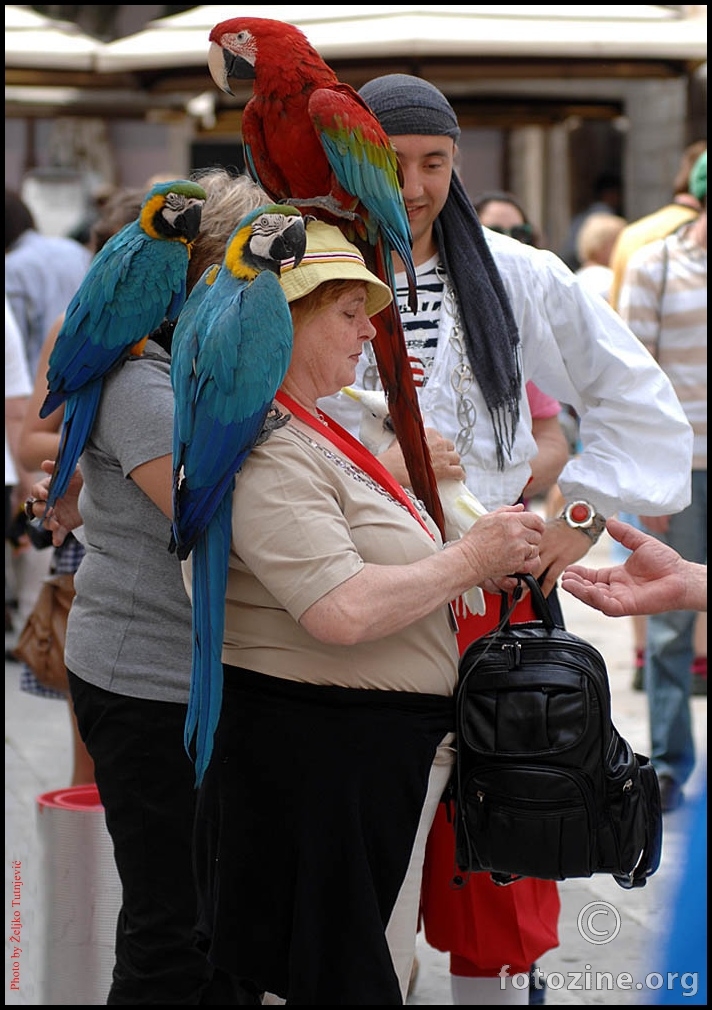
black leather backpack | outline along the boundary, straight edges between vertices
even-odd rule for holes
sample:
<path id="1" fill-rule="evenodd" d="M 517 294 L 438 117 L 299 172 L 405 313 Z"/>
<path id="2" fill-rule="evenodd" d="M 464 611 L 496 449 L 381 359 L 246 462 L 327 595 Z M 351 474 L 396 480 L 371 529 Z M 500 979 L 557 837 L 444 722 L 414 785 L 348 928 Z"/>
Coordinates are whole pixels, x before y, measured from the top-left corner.
<path id="1" fill-rule="evenodd" d="M 488 871 L 496 883 L 509 883 L 522 876 L 555 880 L 610 873 L 622 888 L 642 887 L 659 866 L 662 840 L 662 819 L 658 778 L 648 758 L 635 753 L 612 723 L 608 675 L 602 656 L 590 643 L 555 625 L 537 581 L 523 574 L 512 605 L 504 593 L 498 629 L 470 644 L 460 659 L 459 685 L 456 697 L 457 755 L 452 794 L 455 802 L 457 885 L 467 872 Z M 509 618 L 525 584 L 529 587 L 537 620 L 510 625 Z"/>

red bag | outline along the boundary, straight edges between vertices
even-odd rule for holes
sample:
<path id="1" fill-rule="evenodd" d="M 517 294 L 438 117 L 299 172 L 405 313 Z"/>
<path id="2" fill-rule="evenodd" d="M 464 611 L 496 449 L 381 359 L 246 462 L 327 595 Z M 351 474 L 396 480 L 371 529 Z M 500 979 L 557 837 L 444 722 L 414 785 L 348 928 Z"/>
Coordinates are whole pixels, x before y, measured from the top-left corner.
<path id="1" fill-rule="evenodd" d="M 454 888 L 451 881 L 456 868 L 454 826 L 447 818 L 446 806 L 441 802 L 427 842 L 421 896 L 421 913 L 425 938 L 433 948 L 451 953 L 451 971 L 456 975 L 490 977 L 496 975 L 503 965 L 510 965 L 508 973 L 528 972 L 532 964 L 547 951 L 559 946 L 558 925 L 560 902 L 557 885 L 554 881 L 525 878 L 505 887 L 494 885 L 488 873 L 471 873 L 464 887 Z M 501 616 L 499 595 L 486 594 L 487 609 L 484 616 L 471 615 L 459 620 L 458 646 L 461 655 L 469 643 L 493 629 Z M 512 622 L 532 620 L 534 615 L 529 594 L 518 604 Z"/>

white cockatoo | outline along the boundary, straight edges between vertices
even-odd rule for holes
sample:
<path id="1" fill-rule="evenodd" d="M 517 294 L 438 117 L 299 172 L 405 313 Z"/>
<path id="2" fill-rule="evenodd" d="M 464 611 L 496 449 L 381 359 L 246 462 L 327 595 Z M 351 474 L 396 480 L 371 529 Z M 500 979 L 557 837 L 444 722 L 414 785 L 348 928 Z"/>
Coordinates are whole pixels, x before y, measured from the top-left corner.
<path id="1" fill-rule="evenodd" d="M 366 390 L 350 386 L 342 387 L 341 392 L 357 401 L 363 409 L 359 429 L 359 440 L 376 456 L 388 448 L 395 436 L 389 417 L 385 393 L 379 390 Z M 448 541 L 459 539 L 473 524 L 480 517 L 488 511 L 461 480 L 446 479 L 437 481 L 445 522 L 445 534 Z M 485 614 L 484 596 L 479 587 L 474 587 L 462 596 L 466 607 L 472 613 Z"/>

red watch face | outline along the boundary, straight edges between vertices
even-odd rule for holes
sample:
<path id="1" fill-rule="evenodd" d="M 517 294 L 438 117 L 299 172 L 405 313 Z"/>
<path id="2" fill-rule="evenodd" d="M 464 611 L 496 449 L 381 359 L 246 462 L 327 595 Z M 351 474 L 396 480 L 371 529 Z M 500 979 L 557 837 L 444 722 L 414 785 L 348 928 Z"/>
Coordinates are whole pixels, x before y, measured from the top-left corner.
<path id="1" fill-rule="evenodd" d="M 587 522 L 591 517 L 591 509 L 586 505 L 582 503 L 578 503 L 569 508 L 569 515 L 571 520 L 576 523 L 581 524 Z"/>

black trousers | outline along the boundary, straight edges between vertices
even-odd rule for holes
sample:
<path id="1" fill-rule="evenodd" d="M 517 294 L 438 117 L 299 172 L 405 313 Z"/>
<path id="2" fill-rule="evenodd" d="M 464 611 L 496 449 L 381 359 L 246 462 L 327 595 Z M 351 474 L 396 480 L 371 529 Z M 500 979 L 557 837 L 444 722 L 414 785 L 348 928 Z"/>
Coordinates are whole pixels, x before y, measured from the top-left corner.
<path id="1" fill-rule="evenodd" d="M 109 692 L 89 684 L 69 671 L 70 688 L 80 732 L 95 765 L 95 775 L 113 845 L 116 864 L 122 886 L 122 902 L 116 930 L 116 961 L 107 1005 L 236 1005 L 260 1003 L 256 995 L 245 993 L 228 974 L 212 968 L 195 940 L 197 901 L 193 870 L 192 837 L 195 806 L 194 768 L 184 749 L 183 734 L 186 705 L 138 699 Z"/>

